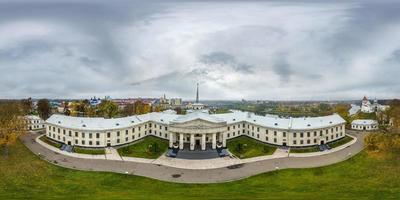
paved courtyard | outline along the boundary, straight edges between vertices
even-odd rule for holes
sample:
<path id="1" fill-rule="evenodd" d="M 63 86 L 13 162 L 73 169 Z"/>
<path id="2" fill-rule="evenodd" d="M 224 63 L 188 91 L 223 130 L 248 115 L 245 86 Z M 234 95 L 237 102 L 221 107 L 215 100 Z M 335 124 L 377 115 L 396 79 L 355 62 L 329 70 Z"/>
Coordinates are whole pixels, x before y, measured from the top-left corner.
<path id="1" fill-rule="evenodd" d="M 210 183 L 231 181 L 241 179 L 261 173 L 280 169 L 293 168 L 304 168 L 324 166 L 343 161 L 360 152 L 363 148 L 363 143 L 364 133 L 350 133 L 357 138 L 355 143 L 345 148 L 330 153 L 320 154 L 315 154 L 314 156 L 302 157 L 294 157 L 287 155 L 285 151 L 280 149 L 272 155 L 265 157 L 258 157 L 241 160 L 232 158 L 218 158 L 198 160 L 191 160 L 175 158 L 170 158 L 163 156 L 155 160 L 144 159 L 135 159 L 125 160 L 126 157 L 122 157 L 122 160 L 90 159 L 72 157 L 55 152 L 39 144 L 35 140 L 38 134 L 30 134 L 24 135 L 21 139 L 28 148 L 38 156 L 40 153 L 41 158 L 57 165 L 68 168 L 91 171 L 103 171 L 138 175 L 166 181 L 188 183 Z M 190 169 L 190 166 L 196 166 L 197 164 L 203 168 L 194 169 Z M 189 168 L 178 168 L 173 166 L 183 166 L 189 166 Z"/>

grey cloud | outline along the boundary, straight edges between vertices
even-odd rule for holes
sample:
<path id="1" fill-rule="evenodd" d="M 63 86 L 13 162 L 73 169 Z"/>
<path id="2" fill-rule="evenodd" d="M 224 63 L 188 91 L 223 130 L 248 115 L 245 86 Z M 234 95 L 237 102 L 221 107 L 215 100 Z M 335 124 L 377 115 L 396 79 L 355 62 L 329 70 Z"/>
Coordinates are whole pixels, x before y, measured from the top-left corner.
<path id="1" fill-rule="evenodd" d="M 204 63 L 205 64 L 210 64 L 225 65 L 230 67 L 234 70 L 240 72 L 248 73 L 252 73 L 254 72 L 253 70 L 254 66 L 248 64 L 237 62 L 234 56 L 230 54 L 223 52 L 211 52 L 211 53 L 204 55 L 200 58 L 200 62 Z"/>

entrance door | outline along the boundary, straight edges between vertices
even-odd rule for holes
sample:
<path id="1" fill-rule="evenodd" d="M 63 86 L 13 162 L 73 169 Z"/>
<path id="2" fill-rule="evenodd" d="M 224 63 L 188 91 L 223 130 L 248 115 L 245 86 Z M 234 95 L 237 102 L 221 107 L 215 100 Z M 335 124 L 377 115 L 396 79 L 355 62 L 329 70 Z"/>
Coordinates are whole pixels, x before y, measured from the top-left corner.
<path id="1" fill-rule="evenodd" d="M 110 147 L 112 145 L 109 143 L 107 143 L 107 147 Z"/>
<path id="2" fill-rule="evenodd" d="M 68 141 L 67 144 L 70 145 L 71 145 L 71 141 Z"/>
<path id="3" fill-rule="evenodd" d="M 286 142 L 283 142 L 283 146 L 286 146 Z"/>
<path id="4" fill-rule="evenodd" d="M 323 145 L 324 145 L 324 141 L 320 141 L 320 144 Z"/>
<path id="5" fill-rule="evenodd" d="M 200 140 L 195 140 L 195 148 L 200 147 Z"/>

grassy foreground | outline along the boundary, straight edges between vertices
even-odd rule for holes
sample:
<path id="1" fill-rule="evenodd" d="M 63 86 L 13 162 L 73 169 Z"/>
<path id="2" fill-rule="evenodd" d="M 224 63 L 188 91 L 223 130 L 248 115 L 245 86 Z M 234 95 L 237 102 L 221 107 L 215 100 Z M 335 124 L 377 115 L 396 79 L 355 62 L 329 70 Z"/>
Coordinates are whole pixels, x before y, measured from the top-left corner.
<path id="1" fill-rule="evenodd" d="M 118 152 L 121 156 L 134 157 L 146 158 L 153 159 L 157 158 L 168 149 L 168 141 L 152 136 L 147 136 L 141 140 L 131 145 L 124 147 L 118 148 Z"/>
<path id="2" fill-rule="evenodd" d="M 30 152 L 23 144 L 17 143 L 10 151 L 9 159 L 0 156 L 0 199 L 172 199 L 222 199 L 398 199 L 400 192 L 400 159 L 378 160 L 371 158 L 364 152 L 347 161 L 326 167 L 309 169 L 290 169 L 262 174 L 239 181 L 217 184 L 185 184 L 169 183 L 136 176 L 101 172 L 85 172 L 58 167 L 41 160 Z"/>
<path id="3" fill-rule="evenodd" d="M 103 149 L 92 149 L 84 148 L 74 147 L 74 152 L 77 153 L 85 154 L 96 155 L 103 155 L 105 154 L 105 150 Z"/>
<path id="4" fill-rule="evenodd" d="M 240 158 L 248 158 L 266 155 L 270 155 L 274 153 L 276 149 L 276 147 L 268 145 L 264 143 L 255 140 L 246 136 L 241 136 L 234 138 L 227 141 L 227 147 L 231 153 Z"/>

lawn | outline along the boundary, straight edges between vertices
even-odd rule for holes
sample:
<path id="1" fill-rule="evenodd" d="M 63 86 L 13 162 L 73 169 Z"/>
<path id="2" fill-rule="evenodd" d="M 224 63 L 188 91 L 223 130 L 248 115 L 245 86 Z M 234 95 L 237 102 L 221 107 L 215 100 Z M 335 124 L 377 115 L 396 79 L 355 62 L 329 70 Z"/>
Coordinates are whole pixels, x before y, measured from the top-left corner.
<path id="1" fill-rule="evenodd" d="M 98 155 L 103 155 L 105 154 L 105 150 L 103 149 L 90 149 L 84 148 L 74 147 L 74 152 L 77 153 L 85 154 Z"/>
<path id="2" fill-rule="evenodd" d="M 57 148 L 61 148 L 62 144 L 55 141 L 53 141 L 45 136 L 46 135 L 44 135 L 39 138 L 39 139 L 44 142 L 52 146 Z"/>
<path id="3" fill-rule="evenodd" d="M 8 160 L 0 156 L 0 199 L 172 199 L 176 200 L 199 199 L 398 199 L 400 192 L 400 159 L 378 160 L 371 158 L 364 152 L 346 161 L 326 167 L 306 169 L 289 169 L 266 173 L 255 176 L 242 180 L 227 183 L 213 184 L 181 184 L 164 182 L 142 177 L 104 172 L 90 172 L 80 171 L 58 167 L 41 160 L 20 143 L 11 148 Z"/>
<path id="4" fill-rule="evenodd" d="M 266 155 L 270 155 L 273 154 L 276 149 L 276 147 L 260 142 L 246 136 L 240 136 L 235 138 L 234 138 L 227 141 L 227 146 L 230 152 L 234 154 L 236 156 L 243 159 L 244 158 L 248 158 Z"/>
<path id="5" fill-rule="evenodd" d="M 118 151 L 121 156 L 134 157 L 146 158 L 153 159 L 157 158 L 163 153 L 167 151 L 168 147 L 168 141 L 163 139 L 158 138 L 153 136 L 147 136 L 141 140 L 131 145 L 124 147 L 119 148 Z"/>
<path id="6" fill-rule="evenodd" d="M 349 142 L 353 140 L 354 138 L 351 137 L 346 135 L 344 138 L 340 139 L 337 141 L 331 142 L 333 143 L 328 143 L 328 145 L 332 148 L 334 148 L 340 146 Z"/>
<path id="7" fill-rule="evenodd" d="M 307 153 L 316 152 L 320 151 L 318 147 L 319 146 L 312 146 L 314 147 L 300 148 L 290 148 L 290 153 Z"/>

